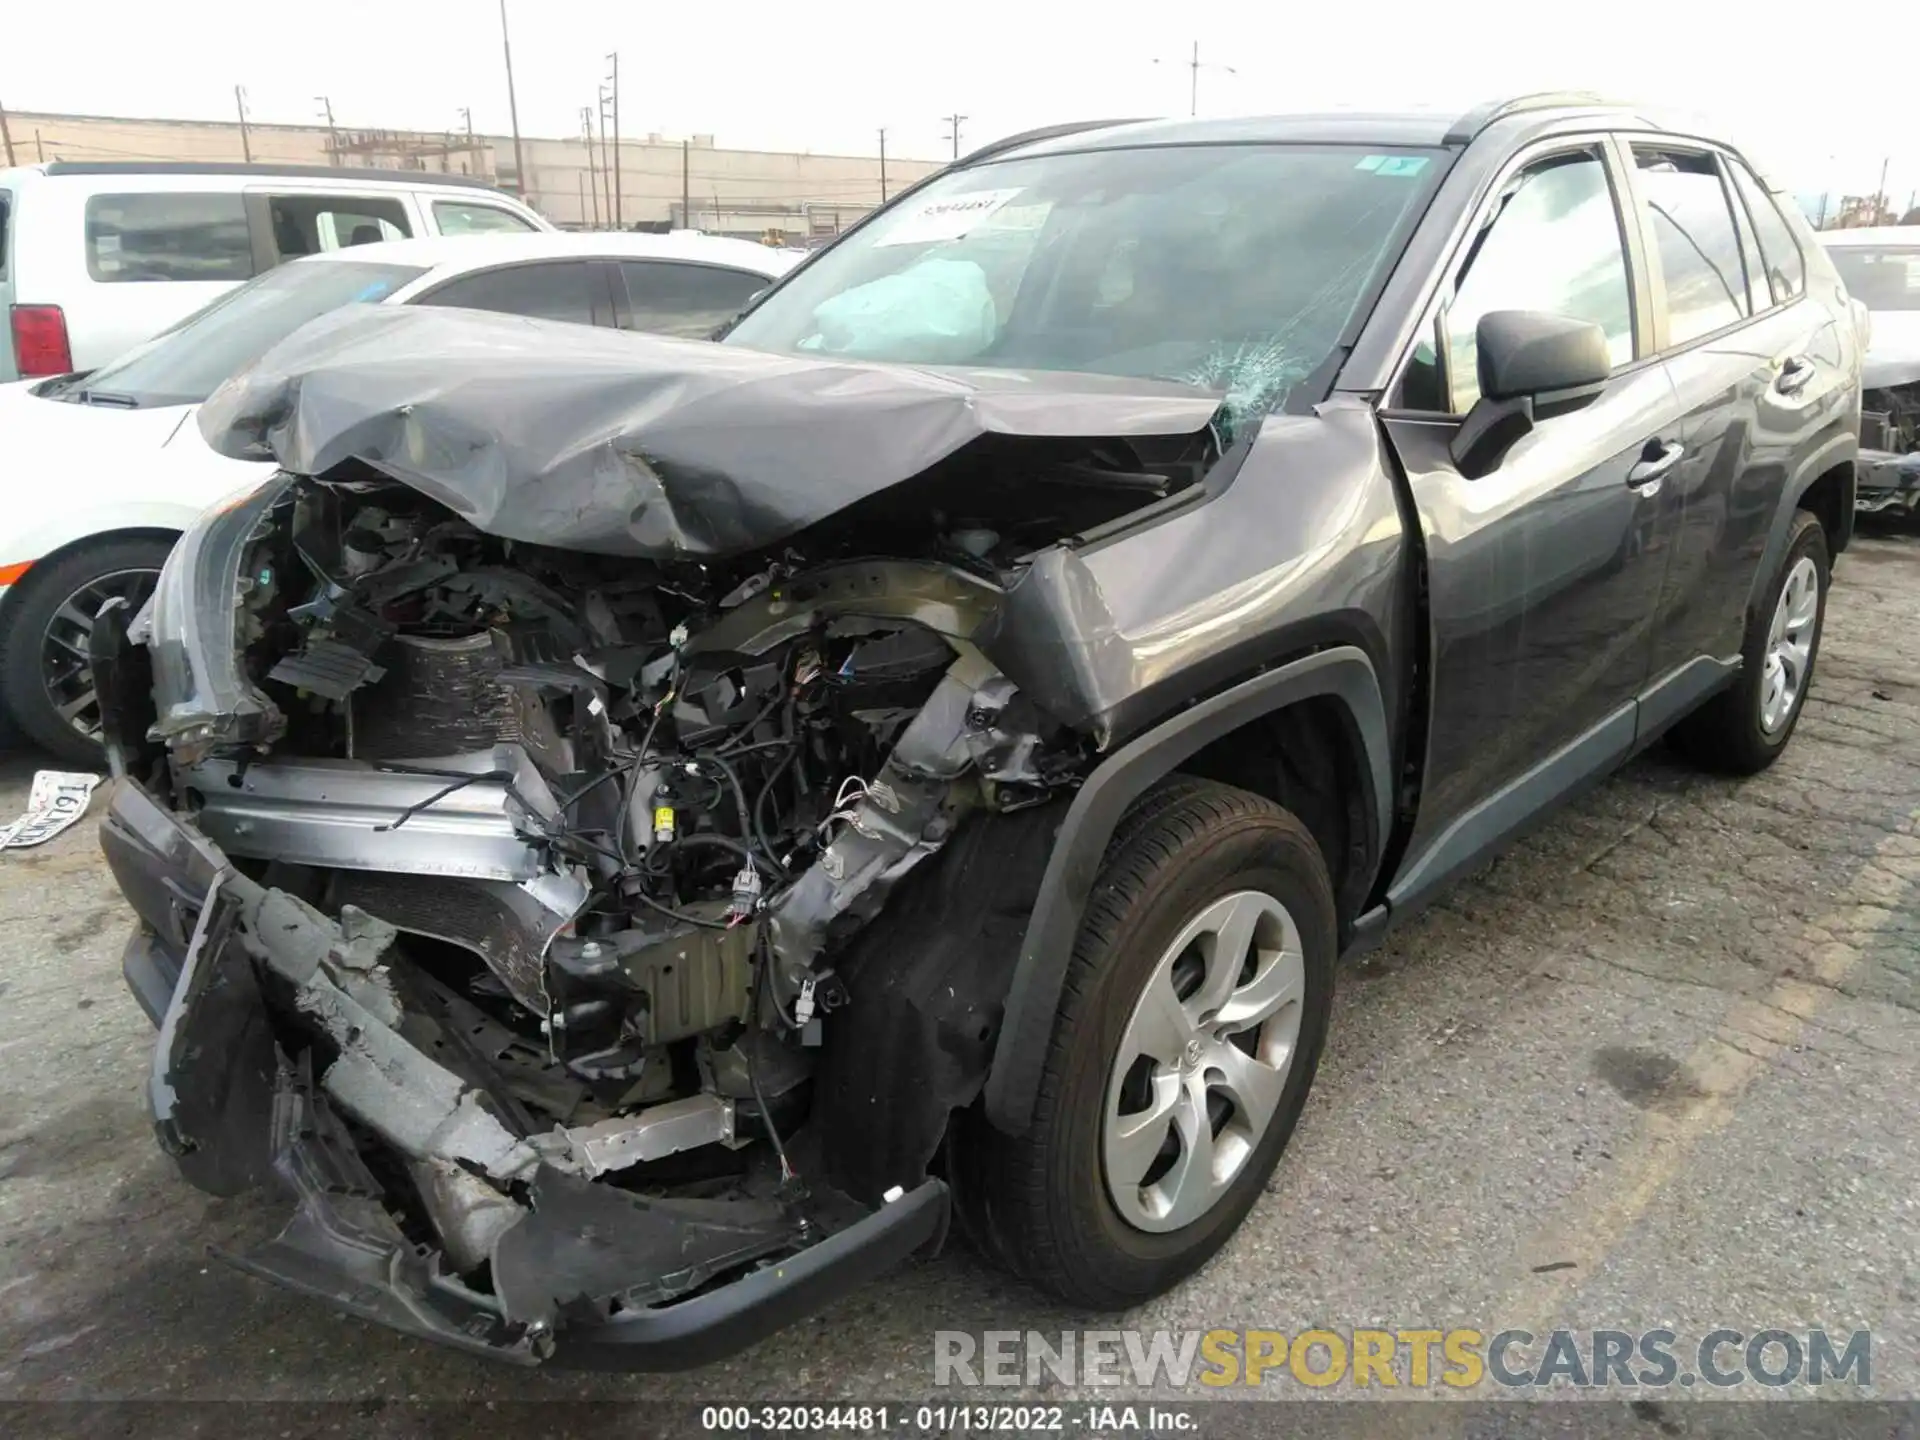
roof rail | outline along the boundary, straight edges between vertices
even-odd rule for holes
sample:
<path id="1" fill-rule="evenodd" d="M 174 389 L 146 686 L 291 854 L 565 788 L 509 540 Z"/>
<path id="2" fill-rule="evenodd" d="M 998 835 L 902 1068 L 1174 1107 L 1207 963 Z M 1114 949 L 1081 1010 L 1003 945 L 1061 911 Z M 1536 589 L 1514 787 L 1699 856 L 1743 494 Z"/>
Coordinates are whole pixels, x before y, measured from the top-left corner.
<path id="1" fill-rule="evenodd" d="M 1025 145 L 1063 137 L 1086 131 L 1139 123 L 1143 117 L 1068 122 L 1032 129 L 1002 138 L 973 150 L 954 164 L 964 166 Z"/>
<path id="2" fill-rule="evenodd" d="M 406 185 L 443 186 L 493 190 L 501 188 L 478 176 L 373 167 L 338 167 L 296 163 L 187 161 L 78 161 L 54 160 L 37 167 L 48 176 L 189 175 L 226 175 L 331 179 L 342 183 L 376 180 Z"/>
<path id="3" fill-rule="evenodd" d="M 1453 123 L 1441 142 L 1447 145 L 1463 145 L 1469 143 L 1494 122 L 1515 114 L 1542 109 L 1566 107 L 1588 108 L 1621 104 L 1598 93 L 1589 91 L 1547 91 L 1526 94 L 1499 101 L 1486 102 L 1469 110 Z"/>

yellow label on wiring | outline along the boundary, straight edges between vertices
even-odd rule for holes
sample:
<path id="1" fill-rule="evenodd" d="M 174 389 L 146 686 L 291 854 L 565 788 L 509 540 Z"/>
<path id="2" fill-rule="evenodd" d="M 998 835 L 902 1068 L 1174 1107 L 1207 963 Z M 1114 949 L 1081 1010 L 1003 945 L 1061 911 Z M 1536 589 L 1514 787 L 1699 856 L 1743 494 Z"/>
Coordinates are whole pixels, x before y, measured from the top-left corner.
<path id="1" fill-rule="evenodd" d="M 658 806 L 653 813 L 653 824 L 656 834 L 671 835 L 675 827 L 675 810 L 670 806 Z"/>

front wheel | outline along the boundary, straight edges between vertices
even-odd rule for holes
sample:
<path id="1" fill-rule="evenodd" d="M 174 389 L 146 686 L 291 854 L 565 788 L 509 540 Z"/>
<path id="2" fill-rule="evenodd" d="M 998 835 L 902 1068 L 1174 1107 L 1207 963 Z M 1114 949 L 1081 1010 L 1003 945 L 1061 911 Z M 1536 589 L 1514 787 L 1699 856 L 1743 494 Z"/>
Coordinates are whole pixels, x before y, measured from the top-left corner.
<path id="1" fill-rule="evenodd" d="M 1703 768 L 1739 775 L 1755 774 L 1771 765 L 1788 744 L 1804 706 L 1817 660 L 1830 574 L 1830 561 L 1824 529 L 1813 514 L 1797 511 L 1783 562 L 1763 598 L 1748 619 L 1739 680 L 1676 725 L 1671 738 L 1682 755 Z"/>
<path id="2" fill-rule="evenodd" d="M 1300 1116 L 1316 1068 L 1331 1008 L 1336 940 L 1335 904 L 1326 865 L 1310 832 L 1290 813 L 1250 792 L 1182 779 L 1147 799 L 1109 849 L 1071 961 L 1029 1133 L 1003 1136 L 969 1113 L 957 1139 L 956 1187 L 966 1229 L 1008 1267 L 1073 1305 L 1123 1309 L 1163 1292 L 1198 1268 L 1228 1239 L 1260 1195 Z"/>

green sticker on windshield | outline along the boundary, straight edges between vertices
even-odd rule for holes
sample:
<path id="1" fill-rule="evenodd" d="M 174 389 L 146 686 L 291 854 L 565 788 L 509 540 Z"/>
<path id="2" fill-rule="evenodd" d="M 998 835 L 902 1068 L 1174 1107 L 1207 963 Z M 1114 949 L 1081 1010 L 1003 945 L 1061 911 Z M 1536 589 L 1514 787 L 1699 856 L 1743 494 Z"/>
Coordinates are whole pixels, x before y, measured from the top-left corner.
<path id="1" fill-rule="evenodd" d="M 1358 162 L 1355 168 L 1386 176 L 1411 176 L 1419 174 L 1428 163 L 1428 156 L 1403 156 L 1369 155 Z"/>

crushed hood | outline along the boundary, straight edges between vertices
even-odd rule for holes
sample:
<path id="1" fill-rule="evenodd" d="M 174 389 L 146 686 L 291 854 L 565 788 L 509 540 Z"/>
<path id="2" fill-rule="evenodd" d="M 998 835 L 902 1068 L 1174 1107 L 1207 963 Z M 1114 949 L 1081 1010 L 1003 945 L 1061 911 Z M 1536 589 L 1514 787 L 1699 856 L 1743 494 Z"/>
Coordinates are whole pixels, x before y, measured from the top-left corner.
<path id="1" fill-rule="evenodd" d="M 200 410 L 199 427 L 212 448 L 235 459 L 274 460 L 291 473 L 314 476 L 355 460 L 427 494 L 484 531 L 510 539 L 606 554 L 665 558 L 723 557 L 775 543 L 877 492 L 911 479 L 984 436 L 1139 438 L 1198 434 L 1215 421 L 1220 394 L 1171 382 L 1060 372 L 911 367 L 791 355 L 509 316 L 430 307 L 348 306 L 305 326 L 220 387 Z"/>

